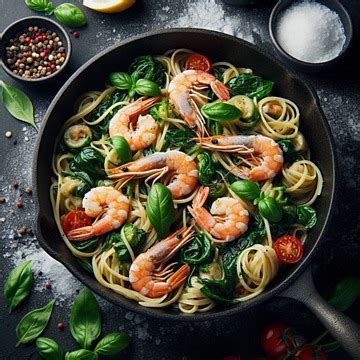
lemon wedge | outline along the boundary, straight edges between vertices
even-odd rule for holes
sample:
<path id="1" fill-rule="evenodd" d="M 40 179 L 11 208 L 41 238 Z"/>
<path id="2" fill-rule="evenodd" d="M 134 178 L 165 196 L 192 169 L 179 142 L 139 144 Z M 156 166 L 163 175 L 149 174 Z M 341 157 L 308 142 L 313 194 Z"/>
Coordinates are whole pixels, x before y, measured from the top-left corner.
<path id="1" fill-rule="evenodd" d="M 137 0 L 83 0 L 83 5 L 93 10 L 104 13 L 114 13 L 123 11 L 127 9 L 133 5 L 136 1 Z"/>

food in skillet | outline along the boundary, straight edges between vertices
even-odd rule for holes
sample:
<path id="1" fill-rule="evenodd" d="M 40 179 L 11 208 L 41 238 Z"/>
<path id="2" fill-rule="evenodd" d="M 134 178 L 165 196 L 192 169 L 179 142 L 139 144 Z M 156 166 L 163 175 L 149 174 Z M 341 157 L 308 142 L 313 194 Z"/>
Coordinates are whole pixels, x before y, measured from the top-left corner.
<path id="1" fill-rule="evenodd" d="M 297 105 L 290 100 L 270 95 L 274 83 L 254 74 L 251 69 L 239 68 L 228 62 L 213 63 L 204 56 L 185 49 L 176 49 L 159 56 L 140 56 L 131 64 L 128 72 L 110 73 L 111 86 L 102 91 L 90 91 L 79 98 L 75 106 L 75 114 L 66 121 L 59 138 L 53 160 L 54 178 L 50 189 L 55 218 L 67 246 L 85 269 L 91 272 L 102 285 L 147 307 L 177 306 L 184 313 L 204 312 L 221 303 L 234 303 L 258 296 L 276 275 L 280 264 L 296 263 L 300 260 L 308 231 L 316 225 L 316 211 L 311 207 L 322 190 L 322 176 L 316 165 L 312 162 L 306 140 L 299 130 L 300 113 Z"/>

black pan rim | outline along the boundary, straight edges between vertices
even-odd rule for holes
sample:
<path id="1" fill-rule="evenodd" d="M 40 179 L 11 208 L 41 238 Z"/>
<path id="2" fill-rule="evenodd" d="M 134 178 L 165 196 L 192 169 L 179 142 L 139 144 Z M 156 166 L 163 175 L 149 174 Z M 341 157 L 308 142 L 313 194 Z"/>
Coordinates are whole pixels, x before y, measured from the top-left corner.
<path id="1" fill-rule="evenodd" d="M 228 39 L 239 43 L 254 50 L 265 57 L 270 58 L 290 76 L 305 87 L 311 95 L 317 108 L 321 116 L 321 120 L 326 130 L 326 136 L 331 149 L 331 165 L 333 170 L 332 187 L 329 194 L 330 200 L 330 206 L 325 217 L 324 223 L 314 246 L 313 246 L 297 268 L 281 282 L 271 289 L 252 299 L 230 308 L 224 308 L 216 312 L 199 313 L 188 315 L 180 313 L 162 313 L 154 311 L 150 308 L 142 307 L 135 303 L 122 301 L 123 299 L 120 295 L 115 299 L 109 297 L 100 290 L 87 282 L 83 272 L 69 264 L 54 250 L 47 244 L 41 232 L 39 221 L 37 221 L 36 231 L 39 242 L 43 249 L 51 256 L 61 263 L 78 279 L 86 286 L 103 298 L 116 305 L 144 316 L 164 320 L 187 321 L 194 322 L 216 320 L 223 319 L 239 313 L 266 301 L 275 296 L 281 296 L 281 292 L 291 284 L 307 267 L 319 248 L 319 244 L 324 238 L 324 234 L 328 228 L 334 207 L 336 188 L 336 157 L 334 149 L 334 142 L 329 125 L 320 104 L 319 99 L 312 87 L 301 79 L 291 71 L 282 63 L 267 52 L 248 42 L 233 36 L 214 31 L 201 29 L 187 28 L 173 28 L 175 29 L 157 30 L 134 36 L 126 40 L 120 42 L 104 50 L 90 59 L 79 68 L 64 84 L 54 98 L 44 116 L 39 132 L 37 140 L 33 160 L 32 177 L 35 196 L 35 206 L 39 215 L 39 202 L 37 196 L 38 188 L 37 183 L 38 161 L 40 144 L 48 121 L 55 105 L 71 83 L 90 65 L 106 54 L 110 53 L 117 48 L 144 38 L 157 36 L 169 33 L 184 33 L 205 34 L 220 38 Z"/>

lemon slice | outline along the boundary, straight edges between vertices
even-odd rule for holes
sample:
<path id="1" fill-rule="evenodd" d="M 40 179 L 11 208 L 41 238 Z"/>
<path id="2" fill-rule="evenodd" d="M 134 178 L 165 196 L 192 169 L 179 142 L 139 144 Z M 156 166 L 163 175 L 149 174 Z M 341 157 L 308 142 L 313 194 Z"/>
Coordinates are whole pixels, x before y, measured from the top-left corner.
<path id="1" fill-rule="evenodd" d="M 99 12 L 108 13 L 114 13 L 123 11 L 129 8 L 130 7 L 134 4 L 136 0 L 83 0 L 83 5 L 91 9 Z"/>

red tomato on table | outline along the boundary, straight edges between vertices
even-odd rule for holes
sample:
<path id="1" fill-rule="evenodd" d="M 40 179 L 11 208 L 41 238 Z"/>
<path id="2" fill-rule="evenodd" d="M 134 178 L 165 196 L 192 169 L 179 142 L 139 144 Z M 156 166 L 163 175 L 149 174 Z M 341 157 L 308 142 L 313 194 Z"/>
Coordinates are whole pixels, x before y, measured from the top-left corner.
<path id="1" fill-rule="evenodd" d="M 82 210 L 73 210 L 66 214 L 62 222 L 62 227 L 65 233 L 66 234 L 67 234 L 72 230 L 74 230 L 85 226 L 89 226 L 92 225 L 92 219 Z"/>
<path id="2" fill-rule="evenodd" d="M 211 64 L 210 60 L 206 56 L 199 54 L 192 54 L 194 55 L 190 55 L 188 59 L 186 60 L 185 67 L 186 70 L 201 70 L 205 72 L 210 72 L 212 64 Z"/>

